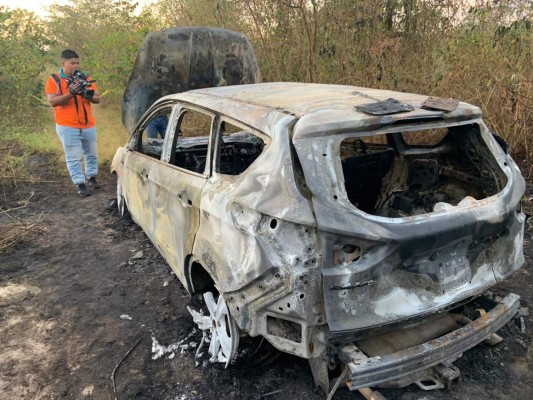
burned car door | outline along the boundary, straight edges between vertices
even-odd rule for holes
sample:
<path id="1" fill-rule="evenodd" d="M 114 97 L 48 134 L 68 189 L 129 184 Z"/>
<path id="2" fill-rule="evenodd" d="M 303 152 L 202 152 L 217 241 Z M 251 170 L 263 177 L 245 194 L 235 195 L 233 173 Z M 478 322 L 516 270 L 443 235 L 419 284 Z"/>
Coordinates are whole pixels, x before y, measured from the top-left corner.
<path id="1" fill-rule="evenodd" d="M 161 162 L 152 171 L 152 181 L 154 185 L 151 195 L 151 211 L 154 215 L 153 230 L 151 239 L 183 283 L 185 284 L 184 265 L 187 255 L 191 254 L 194 238 L 199 225 L 201 192 L 210 173 L 211 132 L 213 128 L 214 114 L 198 109 L 182 106 L 178 106 L 170 121 L 169 134 Z"/>
<path id="2" fill-rule="evenodd" d="M 126 151 L 122 152 L 120 163 L 117 194 L 125 199 L 125 203 L 133 218 L 145 231 L 150 236 L 153 231 L 155 218 L 152 195 L 153 187 L 151 180 L 153 176 L 153 172 L 160 164 L 164 146 L 164 138 L 168 127 L 162 123 L 172 111 L 172 104 L 163 104 L 153 109 L 140 123 L 132 135 Z M 159 123 L 158 127 L 154 126 Z"/>
<path id="3" fill-rule="evenodd" d="M 129 188 L 129 182 L 122 180 L 122 166 L 128 155 L 128 150 L 122 148 L 118 150 L 111 168 L 118 173 L 117 198 L 120 214 L 130 202 L 128 197 L 133 198 L 131 213 L 135 221 L 139 223 L 184 283 L 183 268 L 186 257 L 191 254 L 193 240 L 198 226 L 200 191 L 211 171 L 210 142 L 211 124 L 215 116 L 199 109 L 179 106 L 180 111 L 170 122 L 164 146 L 161 138 L 163 153 L 157 167 L 143 159 L 144 163 L 136 161 L 135 171 L 130 173 L 137 181 Z M 122 101 L 122 121 L 127 131 L 132 132 L 148 110 L 154 109 L 153 104 L 164 102 L 176 104 L 179 100 L 164 96 L 201 88 L 250 84 L 260 82 L 261 76 L 254 50 L 244 34 L 218 28 L 196 27 L 175 27 L 149 33 L 138 51 Z M 123 193 L 125 185 L 135 194 Z M 148 178 L 152 185 L 149 191 L 145 182 Z"/>
<path id="4" fill-rule="evenodd" d="M 214 140 L 213 172 L 204 189 L 202 204 L 203 217 L 196 239 L 193 253 L 202 259 L 201 263 L 205 266 L 216 283 L 220 291 L 224 292 L 243 285 L 260 274 L 261 269 L 258 263 L 262 259 L 255 235 L 256 226 L 262 218 L 261 213 L 240 204 L 243 192 L 250 195 L 261 190 L 260 178 L 252 172 L 254 179 L 245 179 L 255 161 L 267 147 L 268 138 L 257 131 L 237 122 L 221 117 L 217 124 L 218 128 Z M 256 182 L 257 188 L 242 182 Z M 193 283 L 193 291 L 199 289 Z"/>

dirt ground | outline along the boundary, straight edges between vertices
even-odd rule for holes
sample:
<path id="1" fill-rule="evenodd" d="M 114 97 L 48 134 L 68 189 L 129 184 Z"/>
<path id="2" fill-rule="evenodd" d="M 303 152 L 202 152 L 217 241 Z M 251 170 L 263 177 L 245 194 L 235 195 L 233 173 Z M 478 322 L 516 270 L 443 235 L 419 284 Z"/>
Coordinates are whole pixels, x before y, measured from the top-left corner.
<path id="1" fill-rule="evenodd" d="M 319 400 L 307 363 L 295 357 L 282 354 L 259 340 L 248 342 L 245 348 L 248 354 L 228 369 L 203 362 L 195 367 L 195 352 L 202 336 L 194 327 L 186 307 L 191 301 L 182 286 L 136 224 L 120 219 L 109 205 L 115 194 L 115 179 L 105 171 L 101 174 L 102 187 L 87 198 L 79 198 L 66 176 L 49 178 L 50 160 L 35 158 L 33 168 L 49 181 L 18 188 L 7 207 L 15 207 L 34 190 L 30 205 L 16 210 L 16 218 L 36 218 L 42 213 L 44 218 L 37 231 L 0 256 L 0 399 L 114 399 L 111 377 L 114 369 L 117 399 L 138 399 L 179 400 L 262 399 L 283 400 L 296 399 Z M 461 380 L 449 391 L 424 392 L 416 387 L 379 391 L 389 399 L 413 400 L 418 399 L 533 399 L 533 350 L 531 338 L 533 315 L 523 318 L 526 330 L 523 334 L 520 320 L 516 318 L 499 332 L 505 341 L 492 348 L 483 344 L 467 352 L 456 364 L 461 371 Z M 515 292 L 522 297 L 522 306 L 533 306 L 533 225 L 529 219 L 526 234 L 526 265 L 508 281 L 495 289 L 497 293 Z M 341 388 L 333 399 L 362 399 L 361 395 Z M 533 200 L 532 185 L 528 185 L 528 200 Z M 164 346 L 175 344 L 173 352 Z M 525 210 L 531 214 L 531 202 Z M 157 359 L 157 350 L 165 354 Z M 7 217 L 0 212 L 0 222 Z"/>

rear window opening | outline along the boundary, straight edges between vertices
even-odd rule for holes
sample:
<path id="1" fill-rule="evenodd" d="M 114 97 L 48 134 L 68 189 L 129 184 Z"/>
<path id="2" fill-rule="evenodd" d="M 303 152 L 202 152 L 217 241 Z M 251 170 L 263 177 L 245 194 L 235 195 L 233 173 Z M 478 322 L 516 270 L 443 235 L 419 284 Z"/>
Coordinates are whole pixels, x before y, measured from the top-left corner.
<path id="1" fill-rule="evenodd" d="M 446 136 L 448 132 L 448 128 L 437 128 L 435 129 L 430 129 L 404 133 L 401 135 L 404 142 L 407 146 L 415 147 L 426 146 L 434 146 L 439 144 Z"/>
<path id="2" fill-rule="evenodd" d="M 472 124 L 448 128 L 392 133 L 345 139 L 341 142 L 340 151 L 345 187 L 349 201 L 360 210 L 373 215 L 396 218 L 404 217 L 433 212 L 491 196 L 499 192 L 506 183 L 506 177 L 480 135 L 479 125 Z"/>
<path id="3" fill-rule="evenodd" d="M 262 153 L 266 143 L 258 136 L 250 132 L 246 129 L 232 124 L 226 121 L 222 121 L 220 125 L 220 145 L 217 154 L 217 159 L 215 169 L 217 173 L 228 175 L 239 175 L 246 171 L 251 165 Z"/>

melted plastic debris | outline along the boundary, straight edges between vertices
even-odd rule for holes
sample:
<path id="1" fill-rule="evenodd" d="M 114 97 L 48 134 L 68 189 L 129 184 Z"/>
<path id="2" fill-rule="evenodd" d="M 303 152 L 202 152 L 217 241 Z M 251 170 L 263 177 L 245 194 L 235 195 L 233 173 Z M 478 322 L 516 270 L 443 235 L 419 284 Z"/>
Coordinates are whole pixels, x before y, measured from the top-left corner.
<path id="1" fill-rule="evenodd" d="M 205 357 L 206 353 L 202 352 L 203 347 L 205 343 L 210 343 L 210 335 L 208 331 L 203 329 L 202 334 L 202 338 L 198 347 L 197 348 L 195 355 L 195 367 L 197 367 L 201 365 L 204 366 L 207 364 L 207 360 L 204 360 L 204 355 Z"/>
<path id="2" fill-rule="evenodd" d="M 208 316 L 203 315 L 202 310 L 198 311 L 192 309 L 191 307 L 187 306 L 187 308 L 189 312 L 193 318 L 194 323 L 197 324 L 199 329 L 203 331 L 208 330 L 210 330 L 211 326 L 211 318 Z"/>
<path id="3" fill-rule="evenodd" d="M 414 107 L 406 103 L 404 103 L 392 98 L 387 99 L 387 100 L 370 103 L 355 107 L 359 111 L 371 115 L 388 115 L 397 113 L 414 111 Z"/>
<path id="4" fill-rule="evenodd" d="M 120 317 L 121 320 L 132 320 L 132 317 L 127 314 L 121 314 Z"/>

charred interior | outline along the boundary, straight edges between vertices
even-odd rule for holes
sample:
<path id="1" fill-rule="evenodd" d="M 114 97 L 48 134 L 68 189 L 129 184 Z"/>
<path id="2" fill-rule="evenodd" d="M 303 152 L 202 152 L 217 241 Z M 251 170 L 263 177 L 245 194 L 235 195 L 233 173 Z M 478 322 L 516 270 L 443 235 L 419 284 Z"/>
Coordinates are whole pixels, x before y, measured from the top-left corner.
<path id="1" fill-rule="evenodd" d="M 218 160 L 216 167 L 217 172 L 228 175 L 238 175 L 245 171 L 259 156 L 263 151 L 265 144 L 263 140 L 257 136 L 245 131 L 242 131 L 222 136 L 221 140 Z"/>
<path id="2" fill-rule="evenodd" d="M 499 192 L 506 183 L 506 178 L 481 136 L 479 124 L 469 124 L 447 128 L 393 133 L 345 139 L 341 142 L 340 151 L 346 191 L 351 203 L 364 212 L 375 215 L 396 218 L 422 214 L 446 209 L 491 196 Z"/>
<path id="3" fill-rule="evenodd" d="M 223 137 L 221 142 L 217 167 L 217 172 L 228 175 L 238 175 L 245 171 L 259 156 L 262 152 L 265 145 L 264 141 L 260 138 L 250 133 L 242 132 Z M 200 137 L 183 138 L 179 138 L 171 163 L 176 166 L 195 172 L 200 173 L 204 172 L 206 160 L 208 155 L 209 136 L 198 136 Z M 163 146 L 163 139 L 147 139 L 142 142 L 142 147 L 144 154 L 157 159 L 161 158 Z"/>

